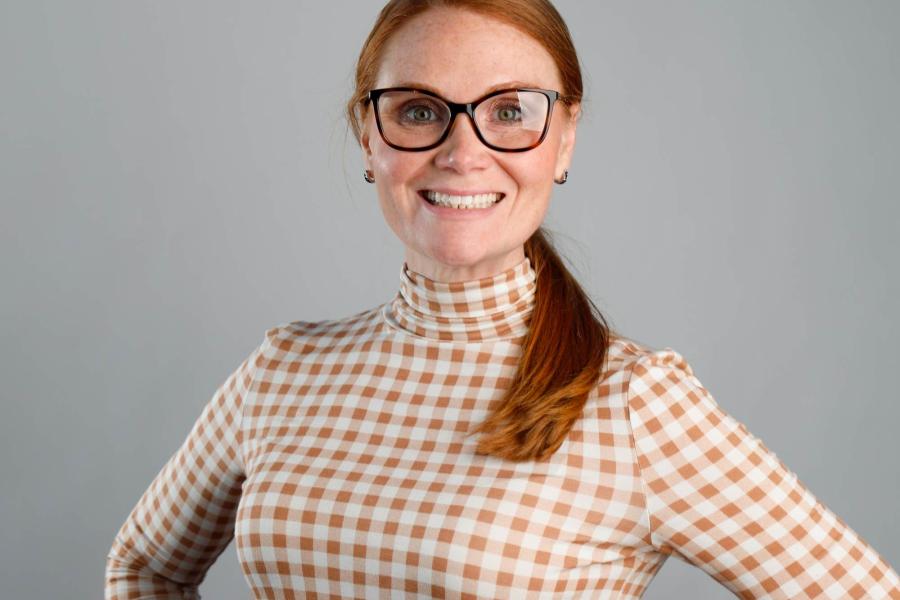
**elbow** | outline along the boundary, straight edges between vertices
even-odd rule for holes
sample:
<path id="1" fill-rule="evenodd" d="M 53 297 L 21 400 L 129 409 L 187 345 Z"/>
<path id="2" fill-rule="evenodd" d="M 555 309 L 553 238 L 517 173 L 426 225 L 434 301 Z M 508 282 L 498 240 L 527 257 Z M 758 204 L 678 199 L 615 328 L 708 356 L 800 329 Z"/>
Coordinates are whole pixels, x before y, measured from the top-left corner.
<path id="1" fill-rule="evenodd" d="M 200 598 L 197 585 L 173 580 L 164 576 L 156 570 L 148 559 L 140 554 L 131 552 L 117 539 L 106 558 L 104 593 L 105 600 L 199 600 Z"/>

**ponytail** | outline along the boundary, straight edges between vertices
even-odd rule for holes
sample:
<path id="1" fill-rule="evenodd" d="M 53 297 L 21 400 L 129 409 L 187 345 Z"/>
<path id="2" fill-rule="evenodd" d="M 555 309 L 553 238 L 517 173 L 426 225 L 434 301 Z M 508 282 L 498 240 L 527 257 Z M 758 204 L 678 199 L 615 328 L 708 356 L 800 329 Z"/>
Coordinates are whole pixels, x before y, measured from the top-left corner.
<path id="1" fill-rule="evenodd" d="M 525 244 L 525 253 L 536 272 L 536 297 L 531 318 L 530 329 L 525 339 L 517 371 L 511 386 L 495 411 L 471 433 L 482 433 L 475 452 L 514 461 L 546 460 L 558 449 L 582 414 L 588 395 L 596 385 L 604 367 L 610 333 L 605 319 L 566 267 L 544 228 L 539 228 Z"/>

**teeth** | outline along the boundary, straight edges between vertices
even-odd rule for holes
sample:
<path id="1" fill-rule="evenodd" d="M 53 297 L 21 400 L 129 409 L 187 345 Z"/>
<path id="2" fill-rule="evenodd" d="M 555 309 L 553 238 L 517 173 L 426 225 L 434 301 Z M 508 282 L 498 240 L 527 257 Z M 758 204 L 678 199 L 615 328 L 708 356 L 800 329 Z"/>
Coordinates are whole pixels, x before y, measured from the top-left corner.
<path id="1" fill-rule="evenodd" d="M 429 190 L 425 194 L 429 201 L 442 206 L 465 209 L 482 208 L 486 208 L 492 205 L 502 197 L 502 193 L 493 193 L 473 195 L 457 196 L 434 192 Z"/>

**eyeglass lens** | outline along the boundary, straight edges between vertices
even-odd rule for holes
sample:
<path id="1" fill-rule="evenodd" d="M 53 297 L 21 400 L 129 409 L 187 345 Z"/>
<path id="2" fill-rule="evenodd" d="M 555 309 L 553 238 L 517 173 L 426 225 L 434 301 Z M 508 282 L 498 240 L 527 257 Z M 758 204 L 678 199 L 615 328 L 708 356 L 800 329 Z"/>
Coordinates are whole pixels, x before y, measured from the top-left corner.
<path id="1" fill-rule="evenodd" d="M 539 92 L 516 90 L 489 97 L 476 106 L 474 113 L 476 126 L 481 135 L 488 144 L 505 149 L 517 149 L 531 147 L 540 139 L 546 125 L 550 104 L 547 97 Z M 384 137 L 389 143 L 406 148 L 422 148 L 433 144 L 440 139 L 450 124 L 450 108 L 440 99 L 413 91 L 388 91 L 381 95 L 378 108 Z"/>

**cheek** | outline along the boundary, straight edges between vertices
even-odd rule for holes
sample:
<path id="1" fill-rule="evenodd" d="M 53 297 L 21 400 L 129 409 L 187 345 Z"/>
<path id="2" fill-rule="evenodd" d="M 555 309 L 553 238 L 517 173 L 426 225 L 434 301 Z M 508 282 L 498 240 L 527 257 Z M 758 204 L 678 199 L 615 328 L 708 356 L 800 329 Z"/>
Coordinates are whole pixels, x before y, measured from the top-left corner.
<path id="1" fill-rule="evenodd" d="M 551 191 L 556 163 L 556 156 L 557 150 L 556 145 L 547 140 L 539 148 L 523 154 L 521 160 L 510 163 L 507 170 L 518 185 L 519 194 L 527 199 L 548 198 Z"/>
<path id="2" fill-rule="evenodd" d="M 415 193 L 415 182 L 421 180 L 421 173 L 427 169 L 429 153 L 412 153 L 397 151 L 382 143 L 373 148 L 372 166 L 376 174 L 376 188 L 380 207 L 388 223 L 399 236 L 405 237 L 404 231 L 411 226 L 419 210 L 418 197 Z"/>
<path id="3" fill-rule="evenodd" d="M 399 152 L 390 151 L 376 156 L 373 161 L 376 171 L 379 175 L 386 186 L 391 187 L 401 184 L 410 178 L 415 170 L 415 165 L 410 161 L 398 156 Z"/>
<path id="4" fill-rule="evenodd" d="M 428 164 L 430 153 L 426 152 L 411 153 L 398 151 L 389 147 L 379 139 L 373 150 L 372 161 L 377 176 L 384 184 L 384 189 L 393 189 L 398 188 L 412 181 Z"/>

